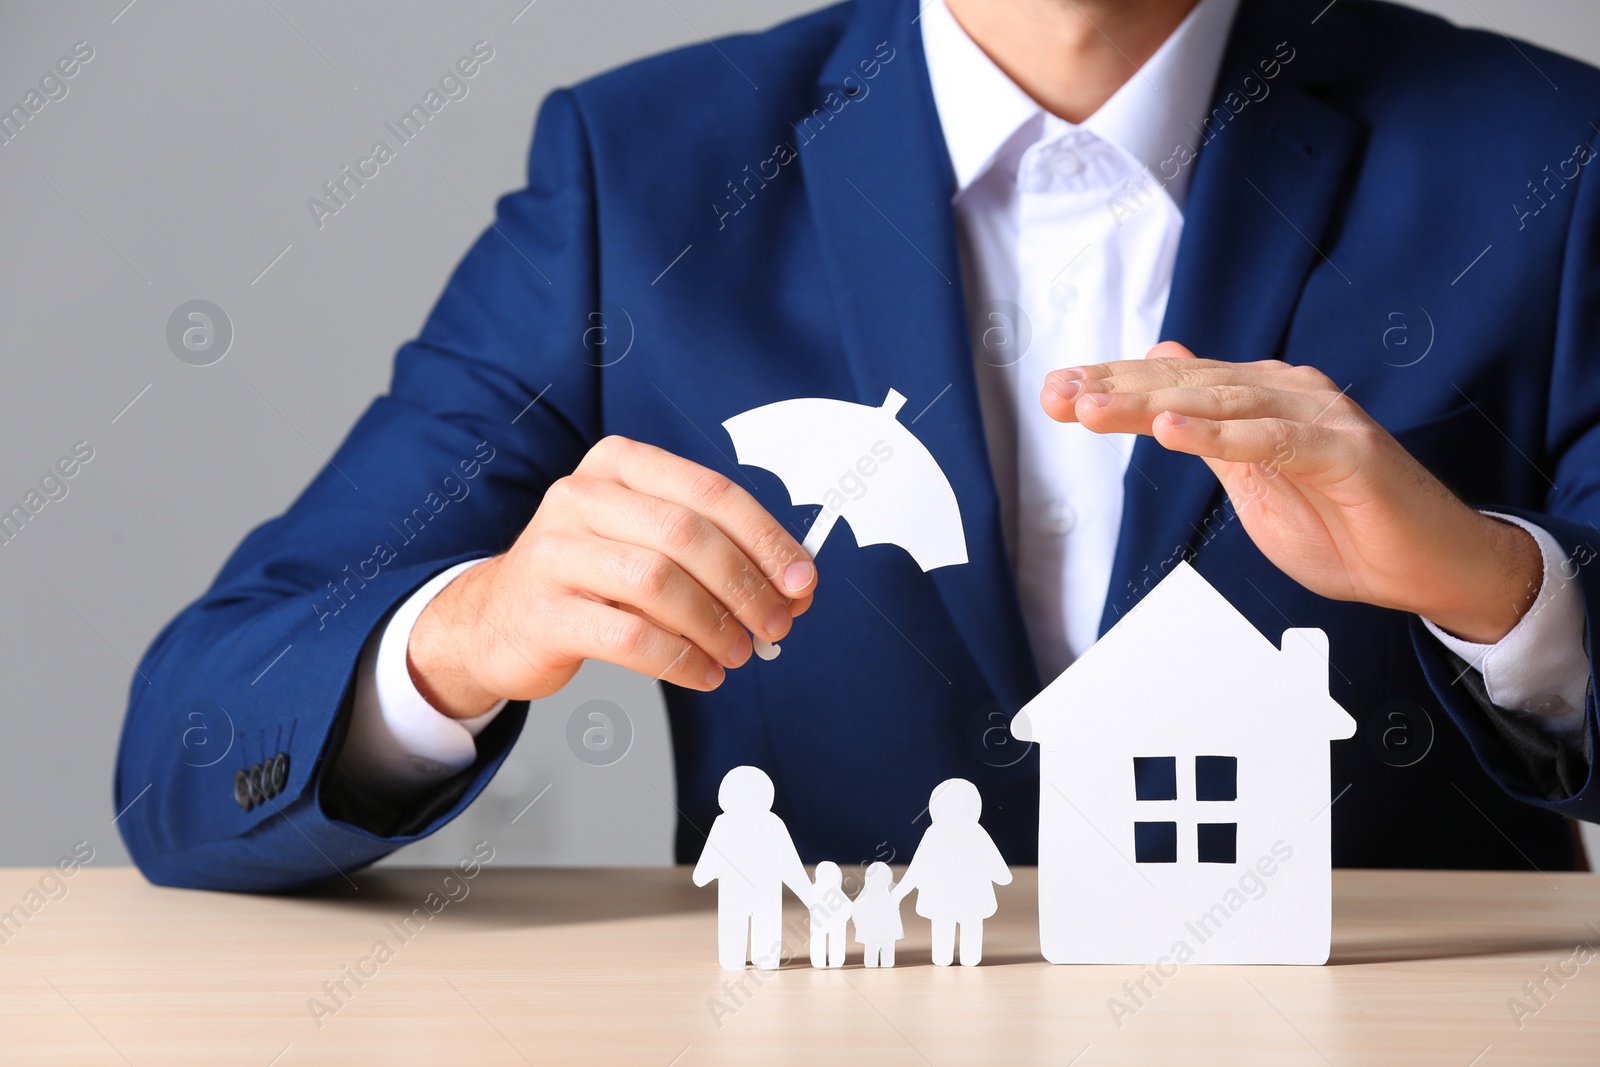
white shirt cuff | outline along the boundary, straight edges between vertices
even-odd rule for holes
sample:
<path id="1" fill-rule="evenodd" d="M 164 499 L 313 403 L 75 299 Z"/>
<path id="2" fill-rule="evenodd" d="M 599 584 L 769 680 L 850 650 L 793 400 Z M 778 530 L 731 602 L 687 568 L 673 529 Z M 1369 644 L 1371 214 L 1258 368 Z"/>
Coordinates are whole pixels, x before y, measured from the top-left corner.
<path id="1" fill-rule="evenodd" d="M 504 699 L 479 716 L 455 720 L 434 708 L 417 689 L 408 670 L 407 651 L 412 627 L 429 602 L 458 575 L 480 563 L 482 559 L 463 562 L 436 575 L 394 610 L 386 624 L 369 638 L 358 662 L 351 724 L 336 767 L 359 787 L 390 796 L 415 796 L 472 765 L 477 756 L 475 738 L 507 704 Z"/>
<path id="2" fill-rule="evenodd" d="M 1482 673 L 1489 699 L 1500 708 L 1527 713 L 1550 731 L 1568 736 L 1582 731 L 1591 669 L 1584 647 L 1585 607 L 1574 569 L 1557 540 L 1542 527 L 1511 515 L 1484 511 L 1488 516 L 1520 526 L 1537 540 L 1543 559 L 1544 570 L 1541 588 L 1533 604 L 1508 634 L 1495 644 L 1481 644 L 1465 641 L 1448 633 L 1427 619 L 1421 621 L 1444 646 Z"/>

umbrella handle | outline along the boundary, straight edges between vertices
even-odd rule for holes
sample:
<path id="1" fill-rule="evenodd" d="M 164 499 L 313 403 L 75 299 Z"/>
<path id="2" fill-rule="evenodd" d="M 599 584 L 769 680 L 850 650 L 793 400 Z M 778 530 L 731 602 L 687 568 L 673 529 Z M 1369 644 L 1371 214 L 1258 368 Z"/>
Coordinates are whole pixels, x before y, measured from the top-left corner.
<path id="1" fill-rule="evenodd" d="M 839 513 L 825 508 L 820 513 L 817 519 L 807 533 L 801 547 L 814 560 L 821 547 L 839 517 Z M 758 637 L 753 637 L 754 650 L 757 656 L 768 661 L 776 658 L 781 650 L 780 646 Z"/>

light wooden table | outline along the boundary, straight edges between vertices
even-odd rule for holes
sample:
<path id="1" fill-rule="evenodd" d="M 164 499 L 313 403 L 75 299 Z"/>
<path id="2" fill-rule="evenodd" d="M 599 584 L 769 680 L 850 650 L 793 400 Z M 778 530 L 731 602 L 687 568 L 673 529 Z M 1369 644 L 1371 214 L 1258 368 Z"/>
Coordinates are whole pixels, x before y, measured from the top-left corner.
<path id="1" fill-rule="evenodd" d="M 369 870 L 314 896 L 252 897 L 154 888 L 131 869 L 82 869 L 17 928 L 0 925 L 0 1063 L 145 1064 L 634 1064 L 657 1067 L 736 1063 L 989 1064 L 1262 1064 L 1279 1065 L 1600 1063 L 1600 961 L 1579 946 L 1599 945 L 1600 876 L 1337 871 L 1333 961 L 1321 968 L 1186 968 L 1167 980 L 1117 1025 L 1107 1004 L 1143 973 L 1136 967 L 1054 967 L 1037 956 L 1034 872 L 1020 871 L 986 930 L 986 958 L 980 968 L 931 967 L 926 924 L 905 907 L 908 935 L 894 970 L 864 970 L 854 945 L 848 968 L 823 972 L 796 961 L 734 999 L 715 961 L 715 889 L 693 889 L 685 869 L 615 870 L 503 869 L 490 865 L 470 881 L 444 884 L 445 870 Z M 29 899 L 44 871 L 0 869 L 0 910 Z M 323 988 L 365 957 L 368 975 L 335 1000 Z M 1523 988 L 1564 963 L 1570 976 L 1535 1003 Z M 418 907 L 431 916 L 404 939 L 400 921 Z M 1538 1010 L 1517 1022 L 1507 1004 L 1513 997 Z M 313 1018 L 311 997 L 337 1009 Z M 390 958 L 371 957 L 381 940 Z"/>

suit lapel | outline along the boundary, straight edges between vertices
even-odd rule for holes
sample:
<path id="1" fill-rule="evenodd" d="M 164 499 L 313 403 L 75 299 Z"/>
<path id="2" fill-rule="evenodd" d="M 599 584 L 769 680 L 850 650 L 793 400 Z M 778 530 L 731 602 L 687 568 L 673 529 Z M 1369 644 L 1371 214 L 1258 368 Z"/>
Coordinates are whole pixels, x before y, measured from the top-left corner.
<path id="1" fill-rule="evenodd" d="M 1291 83 L 1292 62 L 1269 96 L 1232 116 L 1200 151 L 1185 210 L 1185 223 L 1161 337 L 1179 342 L 1203 358 L 1244 362 L 1277 357 L 1299 296 L 1312 272 L 1326 272 L 1332 285 L 1349 284 L 1318 249 L 1327 249 L 1327 230 L 1362 130 L 1358 123 Z M 1188 558 L 1208 531 L 1208 517 L 1226 502 L 1216 478 L 1199 458 L 1165 450 L 1150 437 L 1138 439 L 1125 483 L 1125 502 L 1111 585 L 1099 628 L 1103 634 L 1182 558 Z M 1243 4 L 1219 83 L 1219 102 L 1276 49 L 1271 4 Z M 1309 56 L 1299 70 L 1309 73 Z"/>
<path id="2" fill-rule="evenodd" d="M 968 564 L 937 569 L 929 575 L 1002 709 L 1015 710 L 1038 690 L 1038 679 L 1005 551 L 968 338 L 956 233 L 951 205 L 953 178 L 926 71 L 913 2 L 858 2 L 858 12 L 818 80 L 818 105 L 831 119 L 796 126 L 800 161 L 830 283 L 840 315 L 845 348 L 860 403 L 880 405 L 891 387 L 908 397 L 901 414 L 950 479 L 960 505 L 969 554 Z M 888 55 L 874 79 L 862 81 L 860 63 Z M 845 84 L 867 86 L 854 100 L 844 93 Z"/>

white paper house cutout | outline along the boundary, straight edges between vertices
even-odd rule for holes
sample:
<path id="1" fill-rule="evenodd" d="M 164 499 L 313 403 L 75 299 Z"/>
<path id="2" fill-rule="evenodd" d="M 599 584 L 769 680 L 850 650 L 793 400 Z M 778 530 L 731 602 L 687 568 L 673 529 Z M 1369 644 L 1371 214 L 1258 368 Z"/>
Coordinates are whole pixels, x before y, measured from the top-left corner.
<path id="1" fill-rule="evenodd" d="M 1039 882 L 1041 953 L 1052 963 L 1323 964 L 1328 959 L 1331 933 L 1330 740 L 1351 737 L 1357 724 L 1329 695 L 1328 641 L 1320 629 L 1287 629 L 1277 649 L 1188 563 L 1182 563 L 1013 719 L 1012 733 L 1041 747 Z"/>

